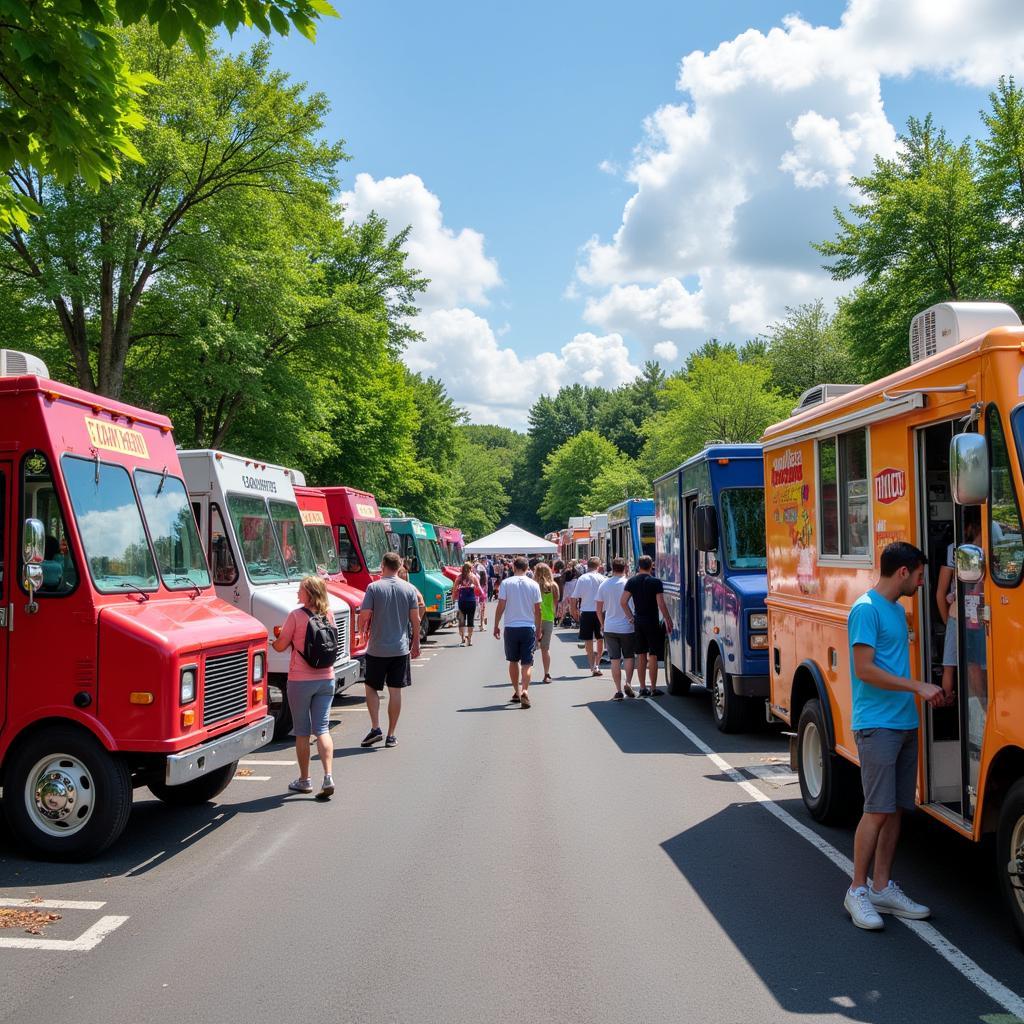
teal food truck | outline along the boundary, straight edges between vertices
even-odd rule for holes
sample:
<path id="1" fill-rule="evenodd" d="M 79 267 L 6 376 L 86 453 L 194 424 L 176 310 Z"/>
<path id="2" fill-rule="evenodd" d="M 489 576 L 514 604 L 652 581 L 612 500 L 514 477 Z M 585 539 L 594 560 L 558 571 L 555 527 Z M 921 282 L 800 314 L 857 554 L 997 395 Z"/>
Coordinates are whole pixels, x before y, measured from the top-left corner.
<path id="1" fill-rule="evenodd" d="M 407 563 L 410 580 L 419 590 L 426 606 L 426 614 L 420 631 L 424 636 L 452 623 L 456 617 L 456 608 L 451 592 L 451 581 L 444 575 L 438 545 L 431 526 L 411 517 L 388 519 L 392 546 Z"/>

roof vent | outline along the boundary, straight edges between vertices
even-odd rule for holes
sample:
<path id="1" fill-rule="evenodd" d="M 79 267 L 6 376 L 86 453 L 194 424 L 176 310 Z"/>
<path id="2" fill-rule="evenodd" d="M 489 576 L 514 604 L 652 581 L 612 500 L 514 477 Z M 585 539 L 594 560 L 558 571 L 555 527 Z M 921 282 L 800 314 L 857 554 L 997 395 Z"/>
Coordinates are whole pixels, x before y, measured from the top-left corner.
<path id="1" fill-rule="evenodd" d="M 918 314 L 912 319 L 910 327 L 910 364 L 920 361 L 994 328 L 1020 326 L 1022 321 L 1011 307 L 1003 303 L 973 302 L 954 302 L 936 304 Z"/>
<path id="2" fill-rule="evenodd" d="M 45 363 L 37 357 L 16 350 L 0 349 L 0 377 L 13 377 L 31 375 L 49 379 L 49 373 Z"/>
<path id="3" fill-rule="evenodd" d="M 838 397 L 848 394 L 862 386 L 858 384 L 820 384 L 807 389 L 800 397 L 797 404 L 792 413 L 794 415 L 804 410 L 824 403 Z"/>

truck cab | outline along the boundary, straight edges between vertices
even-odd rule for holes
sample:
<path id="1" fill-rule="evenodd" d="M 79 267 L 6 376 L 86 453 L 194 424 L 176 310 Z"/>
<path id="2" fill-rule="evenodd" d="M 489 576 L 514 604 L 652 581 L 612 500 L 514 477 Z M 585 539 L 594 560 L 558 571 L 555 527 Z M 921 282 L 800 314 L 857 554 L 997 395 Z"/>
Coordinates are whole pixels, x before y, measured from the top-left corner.
<path id="1" fill-rule="evenodd" d="M 760 445 L 711 445 L 676 469 L 655 481 L 655 572 L 663 580 L 665 599 L 675 628 L 666 641 L 665 663 L 668 689 L 673 693 L 686 693 L 694 682 L 711 690 L 714 721 L 722 732 L 738 731 L 765 713 L 765 701 L 769 695 L 763 462 Z"/>
<path id="2" fill-rule="evenodd" d="M 426 607 L 426 613 L 421 631 L 426 635 L 452 623 L 457 615 L 451 591 L 451 581 L 443 572 L 436 538 L 432 537 L 433 527 L 413 517 L 392 518 L 388 521 L 395 549 L 407 563 L 410 581 L 419 589 Z"/>
<path id="3" fill-rule="evenodd" d="M 317 574 L 317 566 L 296 503 L 294 489 L 296 474 L 288 469 L 216 450 L 188 450 L 179 453 L 188 493 L 210 561 L 214 585 L 222 599 L 246 611 L 261 622 L 268 638 L 298 604 L 298 585 L 306 575 Z M 292 726 L 286 693 L 290 653 L 270 650 L 268 655 L 268 692 L 270 712 L 275 721 L 275 736 L 280 739 Z M 335 667 L 336 693 L 359 679 L 360 665 L 350 655 L 352 612 L 348 604 L 333 593 L 328 596 L 340 639 Z"/>
<path id="4" fill-rule="evenodd" d="M 0 771 L 5 816 L 18 843 L 49 859 L 81 860 L 96 855 L 117 839 L 128 821 L 134 787 L 148 786 L 157 798 L 172 804 L 204 803 L 220 793 L 233 778 L 238 759 L 269 741 L 273 727 L 266 704 L 267 634 L 250 615 L 217 596 L 191 511 L 168 418 L 52 381 L 41 361 L 17 352 L 0 352 Z"/>
<path id="5" fill-rule="evenodd" d="M 361 606 L 366 592 L 351 585 L 343 572 L 332 526 L 326 497 L 322 490 L 297 483 L 294 487 L 297 503 L 304 527 L 311 546 L 318 574 L 324 577 L 329 591 L 344 600 L 355 614 Z M 365 654 L 365 638 L 361 640 L 359 632 L 353 629 L 351 649 L 352 656 L 362 665 Z"/>
<path id="6" fill-rule="evenodd" d="M 616 557 L 624 558 L 631 569 L 635 569 L 638 558 L 644 555 L 655 557 L 654 500 L 630 498 L 608 508 L 609 560 Z"/>
<path id="7" fill-rule="evenodd" d="M 344 486 L 332 486 L 319 489 L 326 499 L 331 527 L 337 544 L 341 569 L 350 585 L 364 592 L 371 582 L 380 578 L 383 555 L 390 549 L 386 524 L 371 493 Z"/>
<path id="8" fill-rule="evenodd" d="M 434 526 L 440 546 L 443 560 L 446 569 L 455 571 L 457 577 L 460 570 L 466 559 L 464 552 L 465 544 L 462 530 L 453 527 L 441 526 Z"/>

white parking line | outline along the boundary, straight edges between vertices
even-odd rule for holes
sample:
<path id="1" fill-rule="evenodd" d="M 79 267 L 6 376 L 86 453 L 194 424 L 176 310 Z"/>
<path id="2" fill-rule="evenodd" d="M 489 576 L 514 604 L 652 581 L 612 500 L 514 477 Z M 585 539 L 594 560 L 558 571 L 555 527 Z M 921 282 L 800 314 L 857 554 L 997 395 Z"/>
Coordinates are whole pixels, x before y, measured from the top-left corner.
<path id="1" fill-rule="evenodd" d="M 108 915 L 102 917 L 76 939 L 55 939 L 26 936 L 0 936 L 0 948 L 60 951 L 87 951 L 96 947 L 103 939 L 128 920 L 128 916 Z M 82 901 L 14 899 L 0 899 L 0 907 L 36 909 L 98 910 L 106 906 L 105 901 Z"/>
<path id="2" fill-rule="evenodd" d="M 249 781 L 253 782 L 258 781 L 270 781 L 271 776 L 261 776 L 255 775 L 249 776 L 239 775 L 235 775 L 233 781 Z"/>
<path id="3" fill-rule="evenodd" d="M 724 774 L 767 811 L 823 854 L 848 876 L 852 875 L 853 863 L 837 849 L 782 808 L 699 738 L 695 733 L 651 699 L 645 698 L 648 704 L 679 731 Z M 1024 999 L 988 973 L 928 922 L 896 918 L 987 996 L 1016 1017 L 1024 1021 Z"/>

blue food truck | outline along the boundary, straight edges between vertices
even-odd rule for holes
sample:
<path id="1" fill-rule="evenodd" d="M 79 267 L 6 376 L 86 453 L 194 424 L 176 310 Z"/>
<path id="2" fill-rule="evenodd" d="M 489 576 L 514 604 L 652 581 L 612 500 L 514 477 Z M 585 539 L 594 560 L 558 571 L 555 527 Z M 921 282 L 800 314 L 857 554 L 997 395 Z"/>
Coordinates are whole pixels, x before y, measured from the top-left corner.
<path id="1" fill-rule="evenodd" d="M 655 556 L 654 503 L 652 499 L 629 498 L 607 509 L 608 523 L 608 562 L 617 557 L 624 558 L 631 571 L 635 570 L 638 557 L 642 555 Z"/>
<path id="2" fill-rule="evenodd" d="M 711 690 L 715 723 L 722 732 L 738 731 L 763 713 L 769 692 L 763 464 L 761 446 L 749 444 L 713 444 L 655 482 L 655 571 L 663 582 L 666 602 L 675 627 L 666 641 L 665 662 L 668 690 L 675 694 L 686 694 L 694 682 Z"/>

